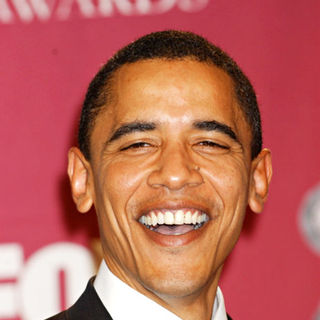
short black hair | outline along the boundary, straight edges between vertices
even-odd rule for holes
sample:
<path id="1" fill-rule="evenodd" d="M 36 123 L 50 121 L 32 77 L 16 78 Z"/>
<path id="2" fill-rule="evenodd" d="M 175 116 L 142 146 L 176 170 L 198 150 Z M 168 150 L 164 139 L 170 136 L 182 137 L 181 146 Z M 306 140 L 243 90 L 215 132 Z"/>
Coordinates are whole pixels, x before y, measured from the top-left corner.
<path id="1" fill-rule="evenodd" d="M 225 52 L 202 37 L 190 32 L 171 30 L 157 32 L 151 33 L 140 38 L 121 49 L 103 66 L 90 83 L 83 105 L 80 122 L 78 136 L 78 141 L 80 149 L 86 158 L 90 161 L 90 136 L 95 123 L 95 120 L 101 109 L 109 103 L 112 98 L 111 89 L 113 76 L 118 69 L 123 65 L 145 60 L 155 59 L 178 60 L 189 58 L 216 66 L 226 72 L 233 80 L 235 95 L 249 125 L 251 129 L 252 140 L 251 143 L 251 158 L 253 159 L 260 153 L 262 146 L 262 138 L 260 114 L 254 89 L 248 79 L 238 66 Z"/>

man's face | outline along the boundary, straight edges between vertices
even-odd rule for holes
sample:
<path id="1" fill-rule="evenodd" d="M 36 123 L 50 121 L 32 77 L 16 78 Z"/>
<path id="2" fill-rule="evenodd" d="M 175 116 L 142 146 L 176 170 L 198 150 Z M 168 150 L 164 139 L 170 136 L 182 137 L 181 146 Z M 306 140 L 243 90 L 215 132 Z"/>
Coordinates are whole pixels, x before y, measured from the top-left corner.
<path id="1" fill-rule="evenodd" d="M 231 80 L 221 69 L 191 60 L 172 61 L 150 60 L 123 66 L 116 74 L 113 85 L 114 101 L 99 114 L 91 138 L 91 158 L 87 183 L 89 197 L 95 205 L 100 227 L 104 257 L 110 269 L 121 279 L 139 291 L 163 298 L 171 296 L 181 297 L 208 290 L 212 283 L 216 283 L 225 259 L 238 239 L 252 187 L 252 167 L 250 149 L 251 136 L 249 128 L 235 98 Z"/>

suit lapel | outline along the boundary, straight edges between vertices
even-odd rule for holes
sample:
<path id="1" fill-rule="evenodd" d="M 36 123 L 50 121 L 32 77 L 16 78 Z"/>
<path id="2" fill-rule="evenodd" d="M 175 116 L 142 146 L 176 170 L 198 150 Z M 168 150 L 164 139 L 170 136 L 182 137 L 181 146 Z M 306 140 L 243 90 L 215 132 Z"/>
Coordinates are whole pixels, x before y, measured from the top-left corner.
<path id="1" fill-rule="evenodd" d="M 102 303 L 95 290 L 93 286 L 93 282 L 94 278 L 91 278 L 84 292 L 77 301 L 71 308 L 66 311 L 66 318 L 69 320 L 112 320 L 110 315 Z"/>

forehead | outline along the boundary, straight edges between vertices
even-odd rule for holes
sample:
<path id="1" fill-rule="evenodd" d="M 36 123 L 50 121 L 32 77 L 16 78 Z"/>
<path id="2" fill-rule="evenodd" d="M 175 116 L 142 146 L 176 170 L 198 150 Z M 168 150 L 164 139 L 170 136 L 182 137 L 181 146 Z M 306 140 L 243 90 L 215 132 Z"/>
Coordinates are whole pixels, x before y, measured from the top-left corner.
<path id="1" fill-rule="evenodd" d="M 195 120 L 215 120 L 226 124 L 236 131 L 250 131 L 235 97 L 232 79 L 222 70 L 213 65 L 189 59 L 177 60 L 168 60 L 155 59 L 141 61 L 123 66 L 116 72 L 113 78 L 111 91 L 112 101 L 97 118 L 96 127 L 104 127 L 104 131 L 112 131 L 122 124 L 138 120 L 178 124 L 184 123 L 187 125 Z"/>
<path id="2" fill-rule="evenodd" d="M 205 63 L 189 59 L 179 60 L 165 60 L 156 59 L 152 60 L 147 60 L 125 65 L 117 71 L 113 80 L 112 93 L 115 102 L 110 106 L 121 119 L 117 120 L 123 121 L 123 117 L 130 116 L 130 113 L 139 112 L 146 112 L 149 116 L 157 111 L 155 107 L 148 105 L 148 102 L 156 103 L 159 107 L 163 105 L 172 106 L 181 106 L 187 113 L 194 105 L 198 105 L 198 111 L 204 111 L 204 105 L 213 112 L 215 108 L 230 112 L 230 114 L 240 111 L 234 95 L 233 83 L 230 77 L 222 70 L 212 65 Z M 181 110 L 175 109 L 180 112 Z"/>

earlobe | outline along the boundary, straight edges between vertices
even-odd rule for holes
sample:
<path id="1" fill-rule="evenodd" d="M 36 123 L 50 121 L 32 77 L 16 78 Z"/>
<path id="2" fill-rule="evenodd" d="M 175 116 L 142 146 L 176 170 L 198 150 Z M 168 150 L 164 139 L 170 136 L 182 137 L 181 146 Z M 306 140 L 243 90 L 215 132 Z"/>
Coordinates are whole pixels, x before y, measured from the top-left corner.
<path id="1" fill-rule="evenodd" d="M 272 175 L 272 167 L 271 154 L 269 149 L 263 149 L 259 154 L 252 162 L 251 175 L 251 179 L 248 204 L 253 212 L 258 213 L 262 212 L 264 205 L 268 195 L 268 190 Z"/>
<path id="2" fill-rule="evenodd" d="M 73 146 L 68 153 L 68 173 L 70 181 L 73 199 L 76 205 L 79 212 L 84 213 L 90 210 L 93 203 L 92 192 L 92 187 L 90 181 L 90 165 L 89 163 L 79 149 Z"/>

